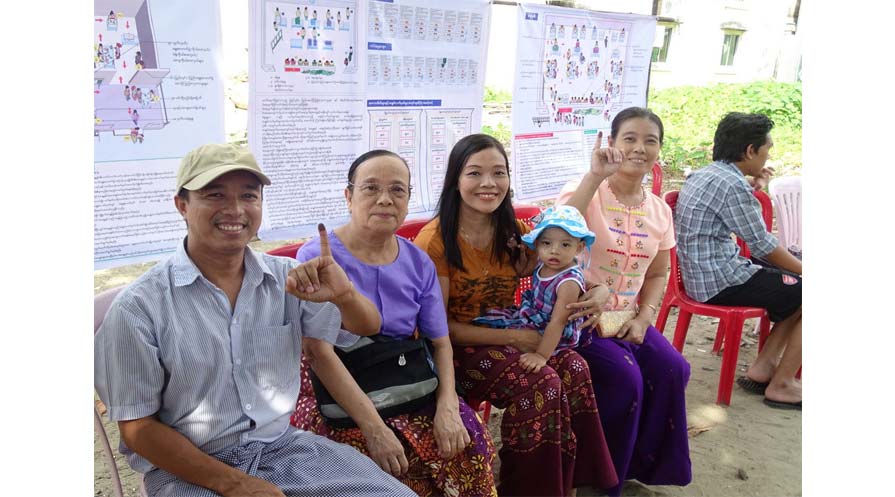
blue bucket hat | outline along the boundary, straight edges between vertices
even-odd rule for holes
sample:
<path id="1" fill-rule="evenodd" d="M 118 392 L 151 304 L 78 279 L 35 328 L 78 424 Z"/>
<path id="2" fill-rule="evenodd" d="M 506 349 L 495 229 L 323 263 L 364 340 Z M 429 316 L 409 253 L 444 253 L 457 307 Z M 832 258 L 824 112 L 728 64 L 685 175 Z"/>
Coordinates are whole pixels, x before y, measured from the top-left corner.
<path id="1" fill-rule="evenodd" d="M 584 218 L 576 208 L 568 205 L 560 205 L 546 210 L 542 215 L 541 219 L 533 230 L 522 236 L 522 240 L 531 250 L 536 250 L 535 246 L 535 242 L 541 233 L 546 229 L 552 227 L 557 227 L 562 229 L 572 236 L 584 241 L 588 251 L 596 238 L 594 233 L 588 229 Z"/>

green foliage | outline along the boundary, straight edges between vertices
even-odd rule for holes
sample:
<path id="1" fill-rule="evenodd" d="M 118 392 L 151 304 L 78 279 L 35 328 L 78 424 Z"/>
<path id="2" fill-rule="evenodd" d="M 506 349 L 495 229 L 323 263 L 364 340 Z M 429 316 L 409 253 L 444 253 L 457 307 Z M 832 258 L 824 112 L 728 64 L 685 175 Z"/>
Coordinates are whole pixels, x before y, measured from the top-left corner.
<path id="1" fill-rule="evenodd" d="M 769 116 L 776 124 L 772 132 L 774 143 L 769 164 L 777 168 L 776 175 L 781 176 L 801 171 L 801 134 L 802 106 L 801 83 L 783 83 L 766 81 L 743 84 L 720 84 L 702 87 L 686 86 L 650 91 L 649 107 L 662 118 L 665 130 L 665 138 L 661 156 L 668 171 L 673 175 L 681 173 L 685 166 L 695 170 L 711 162 L 712 145 L 715 128 L 722 117 L 728 112 L 762 113 Z"/>
<path id="2" fill-rule="evenodd" d="M 502 122 L 498 122 L 496 128 L 488 125 L 482 126 L 481 131 L 482 133 L 487 134 L 495 138 L 503 144 L 505 148 L 509 149 L 512 135 L 511 129 Z"/>
<path id="3" fill-rule="evenodd" d="M 497 102 L 495 103 L 512 102 L 512 94 L 504 90 L 500 90 L 490 86 L 485 86 L 484 101 L 486 103 Z"/>

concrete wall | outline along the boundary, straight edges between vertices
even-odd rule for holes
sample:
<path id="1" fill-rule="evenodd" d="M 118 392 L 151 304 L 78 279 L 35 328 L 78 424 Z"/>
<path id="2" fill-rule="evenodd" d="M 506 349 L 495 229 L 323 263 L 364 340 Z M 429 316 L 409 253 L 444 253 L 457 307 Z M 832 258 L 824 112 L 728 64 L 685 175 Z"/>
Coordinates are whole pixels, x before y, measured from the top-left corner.
<path id="1" fill-rule="evenodd" d="M 777 75 L 778 79 L 793 80 L 794 70 L 785 71 L 791 78 L 782 78 L 779 69 L 782 58 L 787 68 L 793 65 L 793 53 L 786 54 L 784 49 L 798 49 L 792 34 L 786 34 L 788 3 L 778 0 L 679 0 L 670 2 L 672 7 L 662 12 L 662 17 L 669 17 L 679 21 L 672 35 L 667 61 L 663 63 L 654 63 L 651 72 L 651 85 L 658 88 L 682 85 L 702 85 L 719 82 L 743 82 L 770 79 Z M 740 36 L 733 66 L 720 66 L 725 28 L 742 30 Z"/>

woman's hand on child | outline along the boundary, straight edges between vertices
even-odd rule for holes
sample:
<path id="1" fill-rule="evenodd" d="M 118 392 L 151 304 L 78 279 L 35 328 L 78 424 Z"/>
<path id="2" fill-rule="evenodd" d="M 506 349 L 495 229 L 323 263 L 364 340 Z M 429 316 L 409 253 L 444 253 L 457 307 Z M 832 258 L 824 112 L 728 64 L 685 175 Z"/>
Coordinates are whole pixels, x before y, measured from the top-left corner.
<path id="1" fill-rule="evenodd" d="M 530 353 L 525 353 L 521 355 L 519 361 L 520 365 L 526 372 L 533 373 L 537 373 L 546 365 L 547 359 L 536 353 L 532 352 Z"/>
<path id="2" fill-rule="evenodd" d="M 636 317 L 623 324 L 615 338 L 621 339 L 637 345 L 642 344 L 645 336 L 646 330 L 650 324 L 649 322 L 638 317 Z"/>
<path id="3" fill-rule="evenodd" d="M 533 330 L 523 329 L 511 329 L 510 332 L 510 345 L 514 347 L 523 353 L 534 352 L 540 344 L 541 339 L 541 335 L 537 332 Z"/>
<path id="4" fill-rule="evenodd" d="M 568 321 L 573 321 L 581 317 L 586 318 L 580 328 L 583 329 L 596 325 L 599 319 L 600 314 L 611 296 L 608 287 L 604 285 L 596 285 L 582 295 L 578 302 L 566 305 L 566 308 L 572 310 L 578 310 L 569 316 Z"/>

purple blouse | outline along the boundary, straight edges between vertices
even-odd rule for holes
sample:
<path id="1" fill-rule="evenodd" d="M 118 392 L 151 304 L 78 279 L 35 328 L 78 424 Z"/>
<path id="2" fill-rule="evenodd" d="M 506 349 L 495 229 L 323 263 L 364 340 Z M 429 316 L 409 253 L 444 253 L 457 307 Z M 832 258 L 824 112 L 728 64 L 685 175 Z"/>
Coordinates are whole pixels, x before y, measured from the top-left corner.
<path id="1" fill-rule="evenodd" d="M 376 306 L 382 317 L 381 335 L 395 338 L 409 338 L 418 326 L 422 336 L 432 339 L 448 335 L 447 319 L 443 299 L 434 264 L 426 253 L 402 237 L 397 237 L 399 248 L 398 256 L 394 262 L 382 265 L 368 265 L 355 258 L 331 230 L 329 239 L 333 256 L 359 291 Z M 320 255 L 320 242 L 318 237 L 304 244 L 295 256 L 301 263 Z"/>

